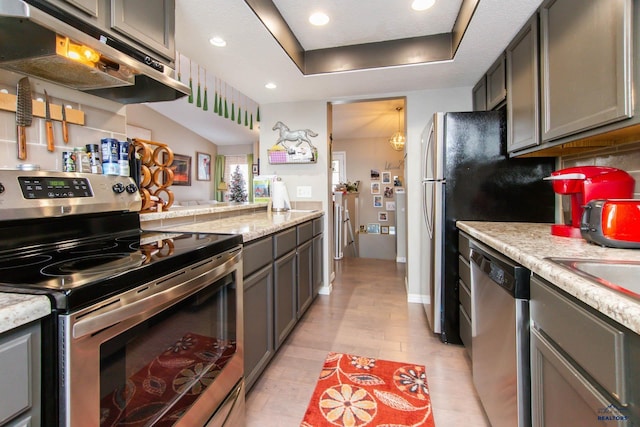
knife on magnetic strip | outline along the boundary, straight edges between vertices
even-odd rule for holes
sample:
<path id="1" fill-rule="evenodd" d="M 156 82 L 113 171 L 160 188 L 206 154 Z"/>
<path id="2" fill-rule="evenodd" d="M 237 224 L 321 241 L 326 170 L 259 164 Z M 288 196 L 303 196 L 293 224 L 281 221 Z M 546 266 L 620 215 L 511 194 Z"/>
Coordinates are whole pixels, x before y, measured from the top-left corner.
<path id="1" fill-rule="evenodd" d="M 25 126 L 31 126 L 33 117 L 32 112 L 33 104 L 32 106 L 31 89 L 29 79 L 26 77 L 20 79 L 17 86 L 17 94 L 16 117 L 17 131 L 18 159 L 22 160 L 26 160 L 27 155 L 26 134 Z"/>
<path id="2" fill-rule="evenodd" d="M 51 119 L 50 106 L 50 99 L 45 88 L 44 92 L 45 96 L 45 119 L 46 133 L 47 147 L 48 151 L 53 152 L 55 149 L 54 143 L 53 124 Z"/>
<path id="3" fill-rule="evenodd" d="M 65 105 L 63 104 L 61 105 L 62 117 L 62 128 L 63 140 L 65 144 L 68 143 L 68 125 L 66 116 Z"/>

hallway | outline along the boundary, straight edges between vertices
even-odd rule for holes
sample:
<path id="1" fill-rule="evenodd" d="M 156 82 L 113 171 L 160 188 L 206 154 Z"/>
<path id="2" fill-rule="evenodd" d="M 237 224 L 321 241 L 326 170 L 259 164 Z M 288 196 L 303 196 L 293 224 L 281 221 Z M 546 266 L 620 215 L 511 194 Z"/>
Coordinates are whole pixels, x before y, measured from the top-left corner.
<path id="1" fill-rule="evenodd" d="M 443 344 L 427 330 L 425 313 L 421 305 L 407 303 L 404 281 L 405 266 L 394 261 L 359 258 L 344 258 L 336 264 L 336 275 L 331 296 L 319 295 L 247 396 L 247 427 L 298 427 L 302 419 L 327 353 L 332 351 L 425 365 L 433 406 L 436 427 L 474 426 L 483 427 L 489 426 L 473 386 L 470 371 L 470 362 L 463 347 Z"/>

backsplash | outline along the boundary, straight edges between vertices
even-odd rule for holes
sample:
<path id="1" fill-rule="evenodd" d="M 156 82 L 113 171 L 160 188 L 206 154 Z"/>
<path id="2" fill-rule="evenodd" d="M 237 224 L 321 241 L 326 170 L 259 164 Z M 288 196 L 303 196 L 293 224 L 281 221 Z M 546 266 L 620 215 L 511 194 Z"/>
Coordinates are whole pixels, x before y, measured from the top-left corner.
<path id="1" fill-rule="evenodd" d="M 58 105 L 64 104 L 85 112 L 85 122 L 84 126 L 68 124 L 69 141 L 66 145 L 63 141 L 61 121 L 53 121 L 55 152 L 48 152 L 46 142 L 45 119 L 34 117 L 32 125 L 26 128 L 27 144 L 27 160 L 21 161 L 17 158 L 16 127 L 16 118 L 14 112 L 0 110 L 0 168 L 7 168 L 14 169 L 20 163 L 38 164 L 42 170 L 62 171 L 62 151 L 72 151 L 74 147 L 83 147 L 87 144 L 100 144 L 100 140 L 107 137 L 126 140 L 126 120 L 125 109 L 115 103 L 107 102 L 85 94 L 77 95 L 68 89 L 42 82 L 36 79 L 31 79 L 33 99 L 44 98 L 44 88 L 49 93 L 52 103 Z M 3 71 L 0 74 L 0 90 L 5 90 L 11 94 L 16 94 L 17 76 Z M 99 104 L 103 104 L 106 108 L 100 108 Z M 69 101 L 75 97 L 79 99 Z M 95 104 L 91 101 L 96 100 Z"/>
<path id="2" fill-rule="evenodd" d="M 564 168 L 578 166 L 606 166 L 621 169 L 629 173 L 635 180 L 634 198 L 640 198 L 640 142 L 633 143 L 610 147 L 584 154 L 565 156 L 560 158 L 560 167 Z"/>

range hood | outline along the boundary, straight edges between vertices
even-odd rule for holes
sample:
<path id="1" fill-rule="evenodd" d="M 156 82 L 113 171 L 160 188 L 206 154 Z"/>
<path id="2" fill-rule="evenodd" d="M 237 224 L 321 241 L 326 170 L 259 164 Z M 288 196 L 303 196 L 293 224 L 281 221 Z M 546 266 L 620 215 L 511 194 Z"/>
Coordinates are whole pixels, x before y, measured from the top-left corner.
<path id="1" fill-rule="evenodd" d="M 0 5 L 0 67 L 118 102 L 124 104 L 175 100 L 192 92 L 188 86 L 173 78 L 174 70 L 167 64 L 161 62 L 92 26 L 52 6 L 46 5 L 35 7 L 21 0 L 1 0 Z"/>

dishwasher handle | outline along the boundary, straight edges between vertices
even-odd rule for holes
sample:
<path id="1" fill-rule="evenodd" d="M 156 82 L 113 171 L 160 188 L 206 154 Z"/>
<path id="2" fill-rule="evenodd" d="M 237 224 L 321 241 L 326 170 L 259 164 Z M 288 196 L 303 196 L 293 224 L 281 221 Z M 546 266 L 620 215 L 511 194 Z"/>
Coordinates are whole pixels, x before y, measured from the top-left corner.
<path id="1" fill-rule="evenodd" d="M 485 252 L 476 247 L 472 247 L 470 257 L 471 263 L 494 282 L 505 290 L 515 298 L 522 299 L 529 299 L 529 271 L 522 266 L 508 262 Z"/>

